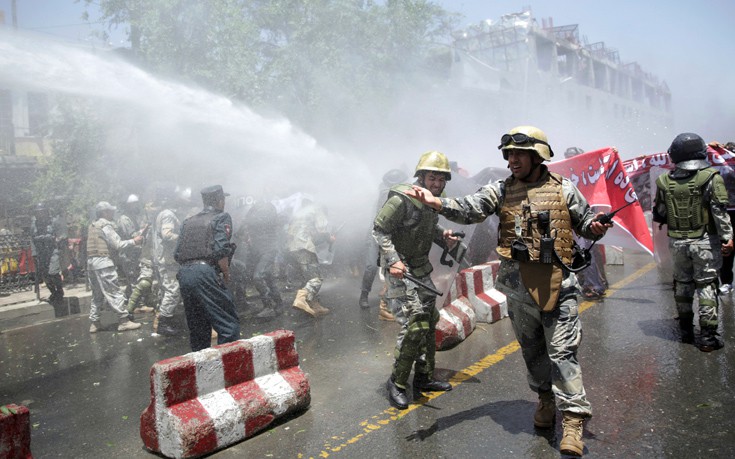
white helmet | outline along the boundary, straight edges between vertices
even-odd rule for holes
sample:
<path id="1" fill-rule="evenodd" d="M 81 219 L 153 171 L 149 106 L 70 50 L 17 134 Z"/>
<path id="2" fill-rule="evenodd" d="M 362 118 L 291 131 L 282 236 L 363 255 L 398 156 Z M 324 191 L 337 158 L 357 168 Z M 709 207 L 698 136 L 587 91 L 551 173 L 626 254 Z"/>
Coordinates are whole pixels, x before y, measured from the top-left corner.
<path id="1" fill-rule="evenodd" d="M 135 194 L 130 194 L 127 199 L 126 202 L 126 204 L 130 204 L 139 202 L 140 201 L 138 196 Z"/>

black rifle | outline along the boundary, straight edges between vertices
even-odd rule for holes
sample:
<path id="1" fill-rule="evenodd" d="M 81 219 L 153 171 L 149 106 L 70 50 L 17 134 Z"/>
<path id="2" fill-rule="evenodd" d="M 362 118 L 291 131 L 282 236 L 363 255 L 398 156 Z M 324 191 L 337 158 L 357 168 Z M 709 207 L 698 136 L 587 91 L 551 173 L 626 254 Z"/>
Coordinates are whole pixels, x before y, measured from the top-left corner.
<path id="1" fill-rule="evenodd" d="M 603 224 L 607 224 L 612 223 L 612 219 L 615 215 L 618 212 L 623 209 L 637 201 L 632 201 L 614 211 L 605 214 L 601 216 L 596 218 L 595 221 L 597 221 Z"/>
<path id="2" fill-rule="evenodd" d="M 435 288 L 426 284 L 407 272 L 403 272 L 403 276 L 417 285 L 426 289 L 438 296 L 442 296 L 443 294 Z"/>

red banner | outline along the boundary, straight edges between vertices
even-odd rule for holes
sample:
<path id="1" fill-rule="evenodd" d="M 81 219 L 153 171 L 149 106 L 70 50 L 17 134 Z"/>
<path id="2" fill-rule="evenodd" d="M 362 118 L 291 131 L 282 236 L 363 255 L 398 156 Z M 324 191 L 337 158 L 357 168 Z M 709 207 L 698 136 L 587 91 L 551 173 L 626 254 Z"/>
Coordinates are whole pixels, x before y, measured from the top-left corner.
<path id="1" fill-rule="evenodd" d="M 619 209 L 630 203 L 634 203 L 618 212 L 613 219 L 615 224 L 602 240 L 603 244 L 642 249 L 653 255 L 653 242 L 650 231 L 634 188 L 625 169 L 616 149 L 608 147 L 549 164 L 549 169 L 571 180 L 585 197 L 591 206 L 603 207 L 613 210 Z"/>
<path id="2" fill-rule="evenodd" d="M 623 162 L 624 168 L 631 180 L 642 203 L 646 202 L 643 206 L 645 210 L 651 210 L 650 203 L 653 198 L 652 193 L 656 191 L 651 189 L 651 182 L 657 177 L 650 177 L 651 168 L 657 167 L 665 169 L 674 169 L 667 153 L 657 153 L 649 155 L 641 156 Z M 708 145 L 707 160 L 712 167 L 719 171 L 724 180 L 729 196 L 729 209 L 735 209 L 735 154 L 717 144 Z"/>

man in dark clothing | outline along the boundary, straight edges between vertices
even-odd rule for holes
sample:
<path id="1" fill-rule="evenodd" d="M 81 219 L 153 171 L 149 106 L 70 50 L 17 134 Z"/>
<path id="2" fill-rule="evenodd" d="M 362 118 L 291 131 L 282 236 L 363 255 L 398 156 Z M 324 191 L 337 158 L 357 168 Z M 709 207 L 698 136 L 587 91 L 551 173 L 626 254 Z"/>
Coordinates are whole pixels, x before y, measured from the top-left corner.
<path id="1" fill-rule="evenodd" d="M 246 243 L 246 262 L 248 274 L 258 292 L 264 308 L 255 315 L 256 319 L 266 320 L 274 318 L 283 313 L 283 306 L 282 299 L 274 279 L 273 271 L 277 250 L 278 233 L 280 225 L 278 221 L 276 208 L 269 200 L 260 200 L 248 211 L 243 224 L 244 235 Z"/>
<path id="2" fill-rule="evenodd" d="M 40 280 L 44 281 L 50 293 L 48 301 L 54 309 L 56 317 L 64 315 L 69 312 L 64 310 L 64 293 L 61 272 L 61 257 L 60 250 L 66 243 L 66 235 L 61 233 L 52 219 L 49 209 L 43 204 L 38 204 L 34 212 L 34 218 L 32 224 L 32 247 Z"/>
<path id="3" fill-rule="evenodd" d="M 175 260 L 181 265 L 178 278 L 190 334 L 190 343 L 193 352 L 210 347 L 212 328 L 218 333 L 218 344 L 236 341 L 240 336 L 240 326 L 232 295 L 226 285 L 230 279 L 230 260 L 236 248 L 230 241 L 232 234 L 232 221 L 230 215 L 224 211 L 226 195 L 220 185 L 214 185 L 201 190 L 204 209 L 196 215 L 184 221 L 174 255 Z"/>

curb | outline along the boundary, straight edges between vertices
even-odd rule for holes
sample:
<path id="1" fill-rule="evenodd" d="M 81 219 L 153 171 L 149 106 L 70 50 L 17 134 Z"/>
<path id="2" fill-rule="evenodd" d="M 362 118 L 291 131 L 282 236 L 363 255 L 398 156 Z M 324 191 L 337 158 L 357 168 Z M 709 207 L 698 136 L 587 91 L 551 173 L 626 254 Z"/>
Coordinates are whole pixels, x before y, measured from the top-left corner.
<path id="1" fill-rule="evenodd" d="M 151 451 L 175 458 L 195 457 L 213 452 L 252 436 L 267 427 L 279 417 L 307 408 L 310 403 L 310 387 L 307 377 L 300 368 L 294 333 L 288 330 L 278 330 L 256 337 L 225 344 L 160 361 L 154 364 L 150 372 L 151 402 L 141 415 L 140 433 L 145 447 Z"/>
<path id="2" fill-rule="evenodd" d="M 64 297 L 66 307 L 67 311 L 63 316 L 57 317 L 53 307 L 48 302 L 33 300 L 0 307 L 0 332 L 7 331 L 18 328 L 36 324 L 64 317 L 69 317 L 80 314 L 88 314 L 90 309 L 92 296 L 91 292 L 86 292 L 78 295 Z"/>
<path id="3" fill-rule="evenodd" d="M 0 412 L 0 458 L 5 459 L 32 459 L 30 447 L 31 438 L 30 427 L 30 413 L 27 407 L 13 404 L 5 405 L 10 410 L 10 414 L 4 414 Z"/>

